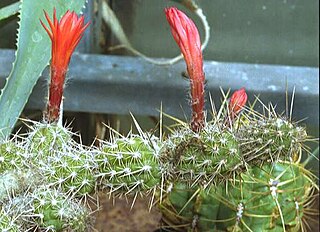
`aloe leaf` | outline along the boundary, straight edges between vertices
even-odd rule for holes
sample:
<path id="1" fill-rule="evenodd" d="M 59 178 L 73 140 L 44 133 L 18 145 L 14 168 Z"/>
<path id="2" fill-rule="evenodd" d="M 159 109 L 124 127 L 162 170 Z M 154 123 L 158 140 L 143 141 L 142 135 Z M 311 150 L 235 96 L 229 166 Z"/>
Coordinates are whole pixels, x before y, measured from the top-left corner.
<path id="1" fill-rule="evenodd" d="M 20 2 L 15 2 L 17 3 L 14 3 L 2 8 L 0 8 L 0 21 L 9 17 L 17 13 L 18 13 L 19 9 Z"/>
<path id="2" fill-rule="evenodd" d="M 44 23 L 45 21 L 43 9 L 50 15 L 54 14 L 52 9 L 56 8 L 57 13 L 57 17 L 61 17 L 68 9 L 79 13 L 87 0 L 77 0 L 73 1 L 59 0 L 42 1 L 24 0 L 20 4 L 20 18 L 17 42 L 17 48 L 15 61 L 13 67 L 0 96 L 0 138 L 8 137 L 22 111 L 31 93 L 33 88 L 42 72 L 49 62 L 51 53 L 51 41 L 40 23 L 40 18 Z"/>

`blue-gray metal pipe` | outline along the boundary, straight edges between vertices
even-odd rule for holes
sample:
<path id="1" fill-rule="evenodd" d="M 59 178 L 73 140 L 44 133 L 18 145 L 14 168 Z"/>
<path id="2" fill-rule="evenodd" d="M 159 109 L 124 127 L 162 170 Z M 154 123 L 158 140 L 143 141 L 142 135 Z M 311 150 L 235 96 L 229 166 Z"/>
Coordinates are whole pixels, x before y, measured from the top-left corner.
<path id="1" fill-rule="evenodd" d="M 188 104 L 188 94 L 189 82 L 181 74 L 185 69 L 184 61 L 172 66 L 158 66 L 147 63 L 143 60 L 135 57 L 75 54 L 71 62 L 65 94 L 64 107 L 65 111 L 96 112 L 103 113 L 126 114 L 130 112 L 137 115 L 159 115 L 158 110 L 162 102 L 164 112 L 179 117 L 189 116 L 190 112 Z M 319 128 L 319 68 L 270 65 L 262 65 L 235 63 L 226 63 L 211 61 L 205 61 L 204 66 L 207 82 L 206 87 L 207 93 L 210 93 L 218 106 L 221 98 L 220 86 L 223 90 L 233 90 L 245 87 L 249 96 L 249 100 L 254 101 L 254 95 L 260 95 L 260 99 L 266 103 L 271 102 L 277 106 L 277 113 L 285 110 L 286 89 L 288 89 L 290 102 L 293 88 L 295 87 L 295 96 L 293 112 L 293 118 L 297 120 L 307 118 L 305 122 Z M 44 71 L 44 76 L 40 78 L 26 106 L 30 109 L 43 109 L 45 105 L 47 75 Z M 4 86 L 4 78 L 9 74 L 14 56 L 14 50 L 0 50 L 0 86 Z M 207 109 L 209 109 L 209 101 L 207 101 Z"/>

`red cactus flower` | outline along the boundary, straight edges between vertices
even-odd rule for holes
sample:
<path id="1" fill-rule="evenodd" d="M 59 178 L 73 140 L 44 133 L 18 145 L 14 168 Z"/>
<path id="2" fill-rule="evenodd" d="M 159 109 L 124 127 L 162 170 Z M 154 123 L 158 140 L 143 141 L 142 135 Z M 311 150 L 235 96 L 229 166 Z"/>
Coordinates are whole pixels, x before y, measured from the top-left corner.
<path id="1" fill-rule="evenodd" d="M 71 56 L 83 35 L 83 33 L 88 26 L 90 24 L 88 23 L 84 25 L 84 16 L 78 17 L 76 13 L 68 11 L 64 14 L 59 22 L 56 16 L 56 11 L 54 8 L 53 19 L 53 23 L 46 12 L 44 12 L 49 25 L 49 29 L 40 19 L 42 25 L 48 34 L 50 38 L 52 43 L 51 56 L 51 79 L 49 91 L 49 100 L 47 106 L 46 119 L 50 122 L 57 122 L 59 118 L 60 106 L 62 99 L 64 82 Z"/>
<path id="2" fill-rule="evenodd" d="M 245 89 L 246 88 L 241 88 L 233 93 L 230 99 L 229 106 L 229 111 L 231 115 L 231 118 L 235 118 L 233 117 L 235 116 L 240 113 L 240 112 L 243 108 L 247 101 L 247 95 Z"/>
<path id="3" fill-rule="evenodd" d="M 203 69 L 203 60 L 201 48 L 201 43 L 199 33 L 196 26 L 191 19 L 187 17 L 184 13 L 178 10 L 177 8 L 172 7 L 165 10 L 167 20 L 171 28 L 171 32 L 183 55 L 187 66 L 187 70 L 190 78 L 191 94 L 192 119 L 191 124 L 191 129 L 196 132 L 201 130 L 204 125 L 204 85 L 205 79 Z"/>

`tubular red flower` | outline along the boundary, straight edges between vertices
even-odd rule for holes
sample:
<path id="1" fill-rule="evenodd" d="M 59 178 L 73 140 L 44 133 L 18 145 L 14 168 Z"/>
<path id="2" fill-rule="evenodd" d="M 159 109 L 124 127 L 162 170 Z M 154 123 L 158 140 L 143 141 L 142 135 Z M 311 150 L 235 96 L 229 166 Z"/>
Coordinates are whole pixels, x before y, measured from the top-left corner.
<path id="1" fill-rule="evenodd" d="M 247 95 L 245 89 L 246 88 L 241 88 L 233 93 L 230 99 L 229 106 L 229 112 L 234 116 L 240 113 L 240 112 L 243 108 L 247 101 Z"/>
<path id="2" fill-rule="evenodd" d="M 191 102 L 192 112 L 191 129 L 196 132 L 201 130 L 204 125 L 204 85 L 205 79 L 203 69 L 203 60 L 201 48 L 201 43 L 199 33 L 196 26 L 191 19 L 187 17 L 184 13 L 178 10 L 177 8 L 172 7 L 165 10 L 167 20 L 171 28 L 171 32 L 183 55 L 187 66 L 187 70 L 190 78 L 191 94 Z"/>
<path id="3" fill-rule="evenodd" d="M 83 33 L 88 26 L 90 24 L 88 23 L 84 25 L 84 16 L 78 17 L 76 13 L 68 11 L 64 14 L 59 22 L 56 16 L 56 11 L 54 8 L 53 18 L 53 22 L 48 16 L 47 12 L 44 12 L 46 18 L 48 22 L 49 28 L 40 20 L 42 25 L 48 34 L 50 38 L 52 43 L 51 56 L 51 78 L 49 92 L 49 100 L 47 106 L 46 119 L 50 122 L 54 122 L 58 121 L 59 117 L 60 110 L 60 106 L 62 99 L 64 82 L 71 56 L 83 35 Z"/>

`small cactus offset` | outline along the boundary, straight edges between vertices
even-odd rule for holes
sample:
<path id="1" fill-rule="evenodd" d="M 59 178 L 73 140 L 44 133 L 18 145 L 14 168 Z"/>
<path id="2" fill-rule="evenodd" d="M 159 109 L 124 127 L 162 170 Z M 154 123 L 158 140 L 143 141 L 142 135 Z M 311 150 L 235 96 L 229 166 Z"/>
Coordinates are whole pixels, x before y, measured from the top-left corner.
<path id="1" fill-rule="evenodd" d="M 7 170 L 16 169 L 22 168 L 25 164 L 26 159 L 28 159 L 28 154 L 25 152 L 23 144 L 16 141 L 15 137 L 14 139 L 8 140 L 0 141 L 0 173 L 1 173 Z"/>
<path id="2" fill-rule="evenodd" d="M 35 124 L 31 128 L 28 137 L 28 149 L 32 152 L 37 156 L 48 157 L 54 155 L 50 153 L 59 152 L 67 152 L 72 146 L 72 135 L 70 131 L 63 127 L 55 124 L 51 124 L 32 122 Z"/>
<path id="3" fill-rule="evenodd" d="M 93 192 L 96 184 L 95 175 L 96 164 L 94 159 L 88 149 L 74 141 L 72 137 L 75 136 L 72 132 L 65 128 L 56 124 L 47 124 L 35 123 L 26 139 L 27 141 L 27 147 L 34 158 L 33 161 L 39 173 L 46 178 L 50 186 L 55 186 L 62 189 L 62 191 L 70 194 L 74 194 L 77 196 L 82 196 L 87 195 Z"/>
<path id="4" fill-rule="evenodd" d="M 307 137 L 306 129 L 276 115 L 273 115 L 268 117 L 264 117 L 260 120 L 249 116 L 247 118 L 248 123 L 239 128 L 240 134 L 239 139 L 241 139 L 242 149 L 246 154 L 247 157 L 252 160 L 259 158 L 260 161 L 271 159 L 275 161 L 280 159 L 295 162 L 299 158 L 302 148 L 302 144 L 306 141 Z"/>
<path id="5" fill-rule="evenodd" d="M 56 189 L 51 189 L 43 185 L 33 191 L 29 191 L 23 194 L 18 195 L 11 199 L 3 205 L 3 209 L 8 219 L 15 219 L 10 223 L 20 229 L 17 231 L 28 231 L 32 230 L 37 231 L 83 231 L 81 232 L 89 231 L 91 227 L 91 220 L 90 211 L 85 206 L 81 204 L 75 199 L 73 199 Z"/>
<path id="6" fill-rule="evenodd" d="M 20 194 L 27 190 L 31 191 L 31 190 L 36 188 L 40 183 L 41 182 L 40 177 L 36 172 L 34 172 L 30 169 L 27 169 L 23 170 L 8 170 L 4 172 L 0 173 L 0 205 L 8 200 L 13 197 Z"/>
<path id="7" fill-rule="evenodd" d="M 32 197 L 32 204 L 36 218 L 37 223 L 41 229 L 47 230 L 58 231 L 88 231 L 90 224 L 89 210 L 80 204 L 76 201 L 69 198 L 62 193 L 56 190 L 47 189 L 43 188 L 39 188 L 37 191 L 33 192 Z"/>
<path id="8" fill-rule="evenodd" d="M 14 219 L 11 224 L 20 229 L 18 231 L 30 230 L 32 228 L 37 228 L 41 231 L 88 231 L 91 226 L 90 210 L 82 203 L 82 198 L 95 190 L 96 184 L 96 166 L 95 161 L 88 149 L 72 140 L 72 133 L 67 129 L 55 124 L 47 124 L 35 123 L 30 132 L 25 135 L 13 140 L 3 142 L 1 145 L 1 157 L 4 157 L 1 165 L 8 170 L 0 169 L 0 206 L 3 211 L 3 218 Z"/>

